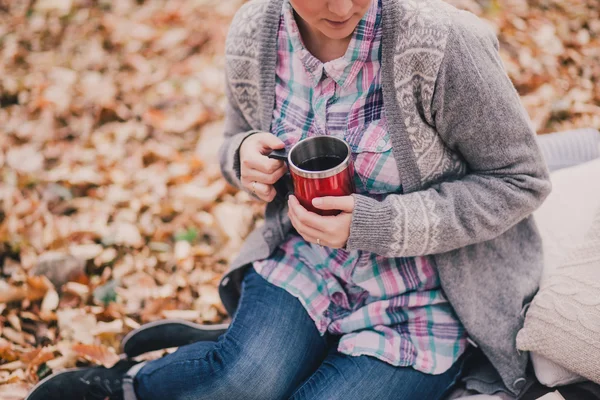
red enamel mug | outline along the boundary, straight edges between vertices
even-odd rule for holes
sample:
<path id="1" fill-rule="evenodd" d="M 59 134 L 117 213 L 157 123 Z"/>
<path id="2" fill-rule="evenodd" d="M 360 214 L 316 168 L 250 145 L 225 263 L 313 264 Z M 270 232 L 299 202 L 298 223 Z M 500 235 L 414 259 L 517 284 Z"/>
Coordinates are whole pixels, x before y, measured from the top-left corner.
<path id="1" fill-rule="evenodd" d="M 355 192 L 354 179 L 354 167 L 350 147 L 345 141 L 331 136 L 315 136 L 299 141 L 289 150 L 275 150 L 268 155 L 269 158 L 282 160 L 287 162 L 289 172 L 289 176 L 281 179 L 292 179 L 292 185 L 288 185 L 295 196 L 306 209 L 321 215 L 338 215 L 340 210 L 319 210 L 312 205 L 312 200 L 317 197 L 332 196 L 346 196 Z"/>

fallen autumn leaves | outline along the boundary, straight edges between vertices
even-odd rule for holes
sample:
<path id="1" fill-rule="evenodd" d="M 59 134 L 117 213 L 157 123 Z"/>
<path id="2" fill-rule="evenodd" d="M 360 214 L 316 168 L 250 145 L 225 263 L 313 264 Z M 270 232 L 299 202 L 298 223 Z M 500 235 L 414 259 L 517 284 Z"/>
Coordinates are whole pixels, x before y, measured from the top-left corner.
<path id="1" fill-rule="evenodd" d="M 261 216 L 261 205 L 251 204 L 249 197 L 230 188 L 221 177 L 216 158 L 220 140 L 223 103 L 222 48 L 228 21 L 241 2 L 158 2 L 141 5 L 131 2 L 46 1 L 3 5 L 11 12 L 2 13 L 1 116 L 3 133 L 0 137 L 0 264 L 3 268 L 0 283 L 0 398 L 23 398 L 25 390 L 46 374 L 84 362 L 108 366 L 115 364 L 122 336 L 142 323 L 164 318 L 179 318 L 207 323 L 222 322 L 227 316 L 218 297 L 216 284 L 246 234 Z"/>
<path id="2" fill-rule="evenodd" d="M 139 324 L 163 318 L 181 318 L 197 322 L 218 323 L 228 319 L 215 286 L 247 234 L 262 218 L 262 206 L 251 202 L 249 196 L 228 186 L 220 175 L 217 159 L 223 113 L 223 43 L 229 20 L 242 1 L 182 0 L 129 1 L 45 0 L 14 2 L 0 0 L 0 130 L 0 399 L 22 399 L 34 383 L 51 372 L 85 363 L 109 366 L 116 362 L 121 338 Z M 600 127 L 600 8 L 595 0 L 480 0 L 451 0 L 455 4 L 485 17 L 499 34 L 502 57 L 537 129 L 542 132 L 575 127 Z"/>

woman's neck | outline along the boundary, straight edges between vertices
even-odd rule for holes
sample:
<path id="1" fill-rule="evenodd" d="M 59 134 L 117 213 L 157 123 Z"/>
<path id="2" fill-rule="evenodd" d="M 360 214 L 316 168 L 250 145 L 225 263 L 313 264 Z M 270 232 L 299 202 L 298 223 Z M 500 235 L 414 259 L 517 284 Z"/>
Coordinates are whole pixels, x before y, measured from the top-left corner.
<path id="1" fill-rule="evenodd" d="M 295 18 L 301 34 L 304 43 L 308 51 L 323 63 L 337 59 L 344 56 L 347 50 L 353 35 L 351 35 L 343 39 L 330 39 L 318 30 L 311 27 L 296 13 L 294 13 Z"/>

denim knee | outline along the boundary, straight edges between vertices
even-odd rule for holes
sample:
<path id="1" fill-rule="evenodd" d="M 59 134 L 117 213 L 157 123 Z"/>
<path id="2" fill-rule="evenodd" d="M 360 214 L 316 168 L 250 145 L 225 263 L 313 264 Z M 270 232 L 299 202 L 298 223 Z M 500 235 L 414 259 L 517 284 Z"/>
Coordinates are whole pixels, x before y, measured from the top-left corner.
<path id="1" fill-rule="evenodd" d="M 216 346 L 201 358 L 194 359 L 188 355 L 172 360 L 161 359 L 142 369 L 136 376 L 136 392 L 140 400 L 164 399 L 181 400 L 201 399 L 220 400 L 242 399 L 247 400 L 273 400 L 287 398 L 292 390 L 293 381 L 292 370 L 280 366 L 276 361 L 277 355 L 270 351 L 266 345 L 262 351 L 249 351 L 236 345 L 235 341 L 230 339 Z"/>
<path id="2" fill-rule="evenodd" d="M 223 371 L 220 379 L 224 389 L 227 391 L 226 396 L 230 399 L 259 400 L 273 400 L 286 398 L 289 394 L 290 390 L 286 380 L 290 381 L 289 377 L 282 377 L 275 371 L 271 371 L 263 365 L 244 362 L 229 366 Z"/>

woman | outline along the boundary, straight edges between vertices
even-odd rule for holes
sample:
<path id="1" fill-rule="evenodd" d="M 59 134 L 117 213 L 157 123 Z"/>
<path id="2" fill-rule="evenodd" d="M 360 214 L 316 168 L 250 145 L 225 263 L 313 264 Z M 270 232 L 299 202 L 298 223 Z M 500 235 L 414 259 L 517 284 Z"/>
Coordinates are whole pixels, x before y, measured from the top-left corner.
<path id="1" fill-rule="evenodd" d="M 480 347 L 502 379 L 504 390 L 517 395 L 525 385 L 526 354 L 516 352 L 514 338 L 523 321 L 522 309 L 535 293 L 541 272 L 541 252 L 535 226 L 529 216 L 550 191 L 548 177 L 527 116 L 498 56 L 498 41 L 479 19 L 437 0 L 265 0 L 246 3 L 232 22 L 227 42 L 227 84 L 226 139 L 221 151 L 223 173 L 229 182 L 268 202 L 265 224 L 252 233 L 220 285 L 221 298 L 234 320 L 217 342 L 197 342 L 159 360 L 143 364 L 124 362 L 110 370 L 95 368 L 69 374 L 71 397 L 91 392 L 117 399 L 440 399 L 457 380 L 471 342 Z M 334 135 L 349 143 L 355 164 L 356 195 L 315 199 L 316 208 L 342 210 L 341 215 L 324 217 L 305 210 L 293 195 L 287 199 L 275 188 L 286 171 L 284 163 L 266 158 L 268 153 L 315 135 Z M 125 390 L 121 391 L 121 381 L 128 368 Z"/>

